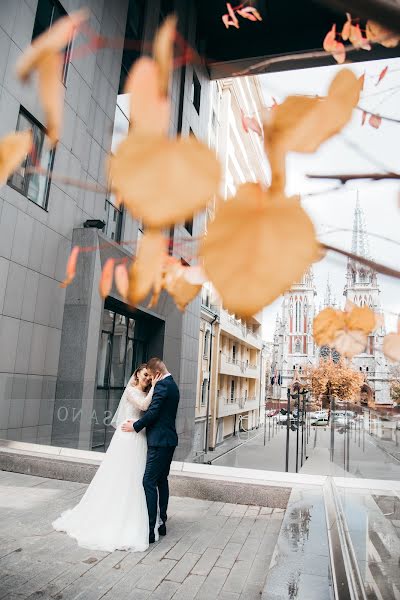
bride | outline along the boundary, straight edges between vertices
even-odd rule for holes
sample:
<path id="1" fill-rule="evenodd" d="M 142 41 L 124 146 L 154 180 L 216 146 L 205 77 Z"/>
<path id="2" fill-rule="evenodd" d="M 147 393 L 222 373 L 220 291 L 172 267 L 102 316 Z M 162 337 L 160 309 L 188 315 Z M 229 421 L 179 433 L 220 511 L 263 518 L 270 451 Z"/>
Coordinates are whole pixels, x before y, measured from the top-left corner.
<path id="1" fill-rule="evenodd" d="M 142 482 L 146 464 L 147 448 L 146 434 L 144 430 L 137 434 L 122 431 L 121 426 L 127 419 L 138 420 L 141 416 L 141 411 L 147 410 L 152 399 L 154 388 L 161 376 L 156 376 L 152 381 L 145 364 L 137 368 L 128 383 L 111 423 L 116 429 L 108 449 L 103 460 L 80 502 L 72 509 L 66 511 L 52 523 L 55 530 L 64 532 L 77 540 L 78 545 L 86 548 L 111 552 L 115 550 L 145 551 L 149 544 L 149 532 L 148 515 L 145 494 Z M 158 527 L 156 523 L 155 535 L 158 540 Z"/>

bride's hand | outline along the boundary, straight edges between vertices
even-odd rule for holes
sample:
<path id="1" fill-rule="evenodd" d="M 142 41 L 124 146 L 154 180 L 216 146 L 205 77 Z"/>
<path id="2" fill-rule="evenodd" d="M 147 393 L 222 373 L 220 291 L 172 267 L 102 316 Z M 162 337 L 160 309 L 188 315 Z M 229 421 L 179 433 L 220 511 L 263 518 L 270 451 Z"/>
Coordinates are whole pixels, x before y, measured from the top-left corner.
<path id="1" fill-rule="evenodd" d="M 161 380 L 162 376 L 162 374 L 160 373 L 158 373 L 153 377 L 152 384 L 153 389 L 157 383 Z"/>

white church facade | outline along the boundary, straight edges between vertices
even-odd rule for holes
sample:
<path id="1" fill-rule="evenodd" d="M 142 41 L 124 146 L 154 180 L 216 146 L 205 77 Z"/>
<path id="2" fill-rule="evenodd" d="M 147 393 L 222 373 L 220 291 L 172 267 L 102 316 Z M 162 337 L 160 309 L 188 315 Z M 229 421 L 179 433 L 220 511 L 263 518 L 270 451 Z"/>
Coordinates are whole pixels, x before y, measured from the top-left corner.
<path id="1" fill-rule="evenodd" d="M 288 388 L 296 377 L 308 367 L 316 366 L 327 348 L 320 348 L 315 344 L 312 333 L 314 316 L 323 308 L 330 306 L 343 308 L 337 304 L 328 278 L 327 286 L 323 304 L 317 307 L 317 292 L 314 281 L 313 270 L 309 269 L 298 283 L 294 284 L 283 296 L 281 314 L 277 316 L 274 335 L 272 368 L 273 376 L 273 399 L 286 399 Z M 352 363 L 355 368 L 361 371 L 365 379 L 366 386 L 370 389 L 376 405 L 391 405 L 390 390 L 390 376 L 387 362 L 382 352 L 382 343 L 385 332 L 384 322 L 381 327 L 369 336 L 367 345 L 363 353 L 353 358 Z M 380 294 L 376 271 L 348 259 L 343 294 L 343 306 L 347 299 L 360 306 L 367 305 L 377 313 L 381 313 Z M 368 241 L 366 235 L 362 210 L 357 200 L 354 217 L 352 240 L 352 253 L 368 258 Z M 333 350 L 333 359 L 339 355 Z"/>

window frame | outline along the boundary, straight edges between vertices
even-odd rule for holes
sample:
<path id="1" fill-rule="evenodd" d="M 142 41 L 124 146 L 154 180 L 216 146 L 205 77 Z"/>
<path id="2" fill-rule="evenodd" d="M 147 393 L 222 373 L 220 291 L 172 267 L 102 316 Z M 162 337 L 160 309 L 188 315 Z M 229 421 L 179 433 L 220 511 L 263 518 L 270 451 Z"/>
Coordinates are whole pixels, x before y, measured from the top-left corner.
<path id="1" fill-rule="evenodd" d="M 19 193 L 38 207 L 48 212 L 48 203 L 51 183 L 52 179 L 51 175 L 54 163 L 55 153 L 55 149 L 54 147 L 49 150 L 49 158 L 46 179 L 46 187 L 43 196 L 43 205 L 37 202 L 28 196 L 29 180 L 29 176 L 24 175 L 23 179 L 24 183 L 23 190 L 12 182 L 14 174 L 13 172 L 7 180 L 7 185 Z M 19 122 L 21 114 L 31 125 L 38 128 L 43 134 L 43 140 L 42 151 L 45 144 L 46 132 L 46 128 L 28 111 L 21 105 L 20 106 L 15 132 L 28 131 L 24 129 L 18 129 Z M 29 152 L 21 164 L 26 169 L 28 165 L 27 164 Z"/>
<path id="2" fill-rule="evenodd" d="M 47 0 L 52 7 L 50 23 L 43 31 L 34 36 L 36 22 L 38 13 L 39 5 L 41 0 L 38 0 L 32 34 L 32 41 L 47 29 L 50 29 L 53 25 L 58 19 L 54 20 L 54 14 L 56 7 L 60 13 L 60 18 L 68 15 L 68 13 L 63 6 L 59 0 Z M 65 49 L 64 57 L 64 61 L 61 80 L 65 87 L 69 68 L 71 51 L 73 42 L 72 38 Z"/>

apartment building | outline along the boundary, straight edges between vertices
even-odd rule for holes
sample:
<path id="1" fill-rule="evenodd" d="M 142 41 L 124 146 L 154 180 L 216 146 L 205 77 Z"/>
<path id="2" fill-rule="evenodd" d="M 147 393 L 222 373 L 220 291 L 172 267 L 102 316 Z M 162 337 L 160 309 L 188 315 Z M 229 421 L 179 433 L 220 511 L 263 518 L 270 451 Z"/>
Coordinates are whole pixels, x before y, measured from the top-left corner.
<path id="1" fill-rule="evenodd" d="M 208 448 L 213 448 L 227 438 L 238 433 L 239 428 L 247 430 L 259 426 L 260 414 L 264 409 L 265 384 L 265 362 L 262 358 L 263 344 L 261 336 L 261 315 L 245 320 L 239 319 L 225 310 L 212 287 L 208 285 L 203 287 L 200 321 L 197 399 L 194 447 L 199 455 Z M 262 139 L 256 132 L 246 132 L 242 123 L 242 115 L 256 117 L 261 125 L 261 117 L 264 107 L 260 84 L 255 76 L 234 79 L 230 78 L 212 83 L 210 109 L 209 143 L 215 150 L 223 166 L 223 179 L 220 196 L 226 199 L 235 194 L 237 186 L 248 181 L 260 181 L 267 185 L 268 167 L 264 152 Z M 213 215 L 215 207 L 211 206 L 208 213 L 209 219 Z"/>

